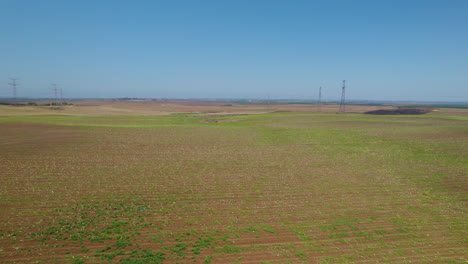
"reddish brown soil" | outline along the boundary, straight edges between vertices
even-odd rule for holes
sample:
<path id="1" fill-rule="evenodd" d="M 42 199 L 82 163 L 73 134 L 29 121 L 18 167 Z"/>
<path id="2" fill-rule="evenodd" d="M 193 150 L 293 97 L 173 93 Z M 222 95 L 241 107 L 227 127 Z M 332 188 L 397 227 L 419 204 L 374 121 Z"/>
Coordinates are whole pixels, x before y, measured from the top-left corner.
<path id="1" fill-rule="evenodd" d="M 271 104 L 242 104 L 226 102 L 212 101 L 188 101 L 178 100 L 156 101 L 122 101 L 100 100 L 80 100 L 71 102 L 75 105 L 58 107 L 34 106 L 24 106 L 20 107 L 12 106 L 0 106 L 0 116 L 17 115 L 99 115 L 165 115 L 173 113 L 190 113 L 194 112 L 209 115 L 242 114 L 248 114 L 278 112 L 337 112 L 339 109 L 339 105 L 329 104 L 322 105 L 319 110 L 315 104 L 281 104 L 277 103 Z M 394 109 L 390 106 L 386 107 L 382 107 L 358 105 L 347 105 L 347 112 L 361 113 L 379 109 Z"/>
<path id="2" fill-rule="evenodd" d="M 334 130 L 306 138 L 307 144 L 290 140 L 302 134 L 291 132 L 284 141 L 266 141 L 261 130 L 227 124 L 146 128 L 90 127 L 0 123 L 0 263 L 74 263 L 73 257 L 79 257 L 89 263 L 117 263 L 124 255 L 108 261 L 95 255 L 116 242 L 115 238 L 96 243 L 86 238 L 82 244 L 70 239 L 49 237 L 44 243 L 31 234 L 47 231 L 51 227 L 67 227 L 63 223 L 75 223 L 82 219 L 99 219 L 85 230 L 101 230 L 115 221 L 127 221 L 129 230 L 122 233 L 131 236 L 132 245 L 123 248 L 129 252 L 140 248 L 165 251 L 169 256 L 164 263 L 204 263 L 207 257 L 212 256 L 212 263 L 296 263 L 345 262 L 368 263 L 389 262 L 442 263 L 446 260 L 466 261 L 466 248 L 463 241 L 463 217 L 466 207 L 456 197 L 442 192 L 435 196 L 431 189 L 401 176 L 406 172 L 412 179 L 436 172 L 446 175 L 442 182 L 464 186 L 463 169 L 450 163 L 427 161 L 431 156 L 405 162 L 384 149 L 395 145 L 379 145 L 404 134 L 392 135 L 392 129 L 406 128 L 406 123 L 393 127 L 390 122 L 383 130 L 374 130 L 383 124 L 342 122 L 330 114 L 322 125 L 310 117 L 279 117 L 265 126 L 270 130 L 320 127 L 319 132 L 332 124 Z M 339 143 L 316 140 L 340 129 L 353 132 L 386 133 L 383 140 L 373 134 L 365 146 L 352 145 L 354 138 L 345 134 Z M 132 102 L 111 102 L 107 107 L 142 112 L 194 109 L 181 103 L 173 106 L 137 105 Z M 178 256 L 169 249 L 183 242 L 189 245 L 198 239 L 197 235 L 213 236 L 216 240 L 196 256 L 188 248 L 186 257 Z M 463 145 L 464 130 L 436 133 L 430 124 L 418 123 L 415 127 L 429 127 L 428 141 L 439 140 L 446 134 Z M 197 112 L 214 111 L 225 107 L 208 104 L 199 106 Z M 438 120 L 445 127 L 459 126 L 458 121 Z M 330 153 L 329 148 L 337 146 L 340 152 Z M 402 147 L 398 155 L 410 155 Z M 466 195 L 466 189 L 458 192 Z M 142 227 L 141 223 L 153 224 Z"/>

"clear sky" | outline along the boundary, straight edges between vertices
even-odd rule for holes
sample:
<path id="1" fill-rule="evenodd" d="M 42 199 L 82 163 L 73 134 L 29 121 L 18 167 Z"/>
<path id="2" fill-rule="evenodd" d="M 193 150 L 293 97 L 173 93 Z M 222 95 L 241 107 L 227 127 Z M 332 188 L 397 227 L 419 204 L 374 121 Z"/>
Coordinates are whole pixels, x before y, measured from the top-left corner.
<path id="1" fill-rule="evenodd" d="M 0 97 L 9 97 L 8 77 L 19 78 L 18 97 L 52 97 L 51 83 L 57 83 L 63 90 L 65 97 L 94 97 L 211 98 L 281 98 L 316 99 L 321 85 L 325 99 L 338 99 L 341 95 L 341 83 L 344 78 L 347 82 L 347 97 L 351 99 L 468 101 L 468 0 L 325 0 L 321 1 L 305 0 L 160 0 L 0 0 Z"/>

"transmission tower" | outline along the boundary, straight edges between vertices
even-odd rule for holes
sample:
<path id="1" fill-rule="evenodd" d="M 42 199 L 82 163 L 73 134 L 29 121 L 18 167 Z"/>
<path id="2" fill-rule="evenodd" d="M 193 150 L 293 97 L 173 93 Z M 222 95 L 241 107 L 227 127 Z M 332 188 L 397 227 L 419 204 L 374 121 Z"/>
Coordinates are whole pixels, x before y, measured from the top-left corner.
<path id="1" fill-rule="evenodd" d="M 52 85 L 52 89 L 54 92 L 54 96 L 56 102 L 58 99 L 58 93 L 60 89 L 60 88 L 57 87 L 57 84 L 54 83 L 50 84 Z"/>
<path id="2" fill-rule="evenodd" d="M 339 111 L 340 113 L 344 113 L 346 111 L 345 108 L 345 80 L 343 80 L 342 93 L 340 106 Z"/>
<path id="3" fill-rule="evenodd" d="M 318 99 L 317 104 L 318 110 L 320 113 L 321 109 L 321 105 L 322 93 L 322 88 L 320 85 Z"/>
<path id="4" fill-rule="evenodd" d="M 12 81 L 11 82 L 7 84 L 11 85 L 13 94 L 14 101 L 15 100 L 17 99 L 17 86 L 19 85 L 16 81 L 18 80 L 15 78 L 8 78 Z"/>

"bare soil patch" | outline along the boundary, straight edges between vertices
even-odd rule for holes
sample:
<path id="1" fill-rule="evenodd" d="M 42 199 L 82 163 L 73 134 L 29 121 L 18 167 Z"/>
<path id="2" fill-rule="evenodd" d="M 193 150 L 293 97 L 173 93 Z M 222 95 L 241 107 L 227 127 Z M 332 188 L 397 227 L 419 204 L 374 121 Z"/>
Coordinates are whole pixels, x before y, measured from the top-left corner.
<path id="1" fill-rule="evenodd" d="M 315 104 L 289 104 L 279 103 L 275 104 L 235 103 L 228 103 L 221 101 L 174 100 L 154 101 L 124 101 L 102 100 L 73 100 L 71 105 L 66 105 L 58 107 L 54 106 L 38 106 L 28 105 L 19 107 L 13 106 L 0 106 L 0 116 L 39 115 L 61 115 L 74 116 L 83 115 L 87 116 L 112 115 L 137 115 L 154 116 L 169 115 L 175 113 L 192 113 L 224 116 L 228 115 L 257 114 L 277 112 L 338 112 L 340 105 L 332 104 L 321 105 L 320 109 Z M 393 106 L 384 106 L 346 105 L 347 112 L 356 113 L 361 113 L 381 109 L 393 109 Z"/>

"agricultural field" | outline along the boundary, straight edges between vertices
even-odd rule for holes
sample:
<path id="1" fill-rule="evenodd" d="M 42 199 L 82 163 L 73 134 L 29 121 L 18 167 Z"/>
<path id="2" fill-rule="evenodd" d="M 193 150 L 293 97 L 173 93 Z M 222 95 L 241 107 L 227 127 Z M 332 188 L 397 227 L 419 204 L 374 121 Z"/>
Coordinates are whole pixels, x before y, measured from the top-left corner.
<path id="1" fill-rule="evenodd" d="M 293 106 L 194 105 L 177 103 L 155 106 L 134 103 L 94 106 L 90 103 L 85 106 L 67 106 L 62 109 L 2 106 L 0 112 L 0 263 L 133 263 L 365 263 L 467 263 L 468 127 L 468 109 L 440 109 L 424 115 L 383 116 L 362 114 L 361 112 L 379 108 L 349 107 L 351 113 L 339 114 L 330 106 L 319 113 L 311 105 Z"/>

